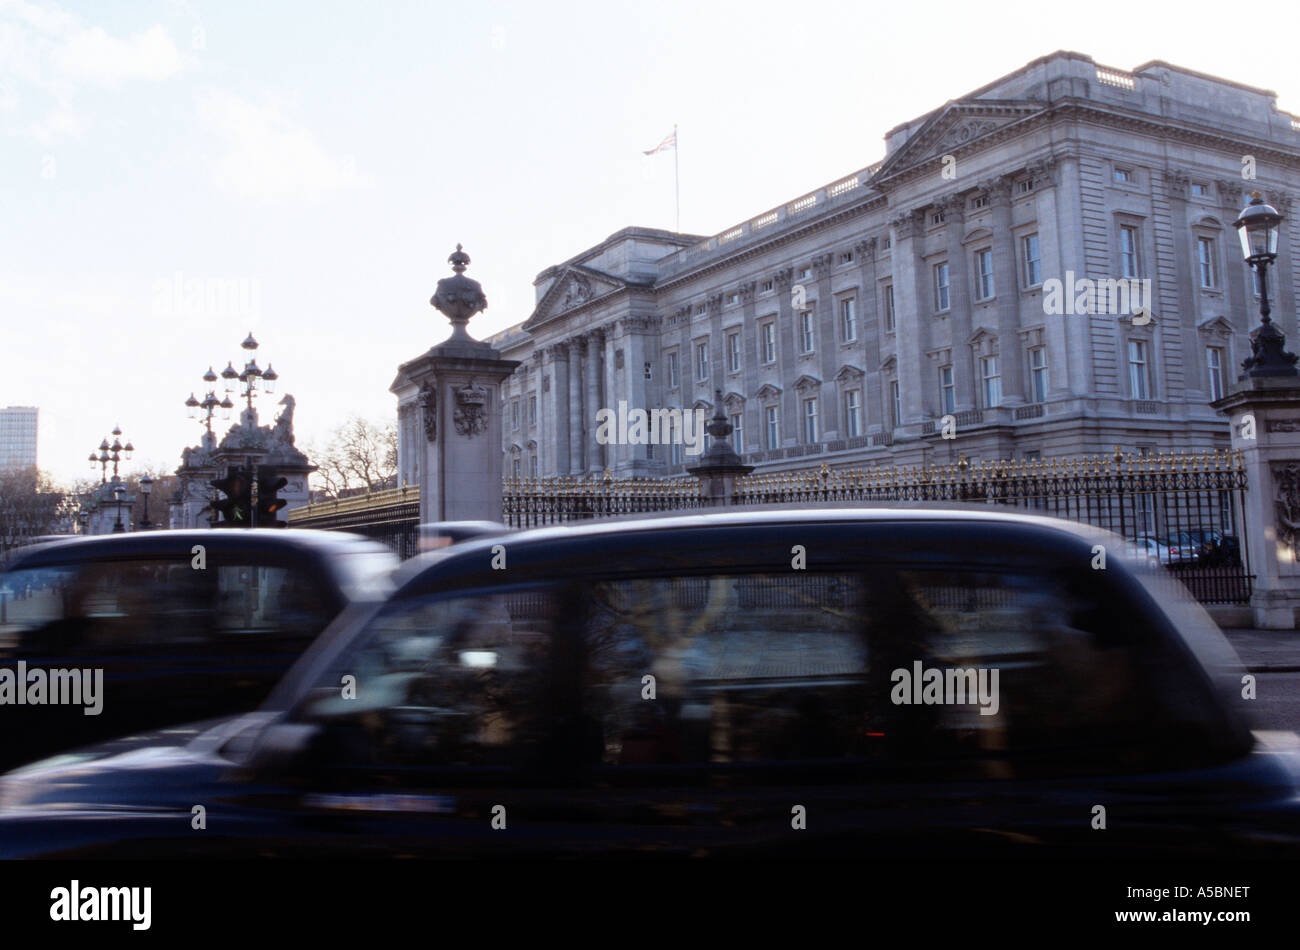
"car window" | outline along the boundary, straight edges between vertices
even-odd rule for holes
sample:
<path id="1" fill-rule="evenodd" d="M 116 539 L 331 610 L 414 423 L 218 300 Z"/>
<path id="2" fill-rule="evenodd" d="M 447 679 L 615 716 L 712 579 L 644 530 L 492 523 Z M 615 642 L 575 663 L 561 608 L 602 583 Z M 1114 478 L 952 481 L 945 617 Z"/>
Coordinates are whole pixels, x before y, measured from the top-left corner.
<path id="1" fill-rule="evenodd" d="M 318 581 L 301 569 L 260 565 L 216 565 L 216 603 L 211 627 L 213 635 L 219 637 L 243 637 L 271 634 L 290 637 L 310 636 L 322 629 L 331 619 L 332 613 Z"/>
<path id="2" fill-rule="evenodd" d="M 0 629 L 1 642 L 29 653 L 58 653 L 87 649 L 122 653 L 160 644 L 201 644 L 264 637 L 310 638 L 326 626 L 333 614 L 317 580 L 301 569 L 243 564 L 209 564 L 205 570 L 195 570 L 187 556 L 175 559 L 92 561 L 73 566 L 37 569 L 4 575 L 16 593 L 5 597 L 5 615 L 14 614 Z"/>
<path id="3" fill-rule="evenodd" d="M 585 662 L 581 680 L 583 710 L 599 734 L 599 763 L 606 766 L 684 763 L 744 763 L 867 755 L 872 741 L 863 728 L 872 719 L 874 699 L 864 684 L 869 662 L 859 614 L 861 580 L 829 575 L 797 574 L 635 579 L 595 584 L 591 591 L 585 628 Z"/>
<path id="4" fill-rule="evenodd" d="M 950 777 L 1000 778 L 1153 769 L 1202 754 L 1208 728 L 1184 695 L 1189 690 L 1188 667 L 1125 601 L 1101 585 L 1042 573 L 916 568 L 849 577 L 796 573 L 610 580 L 593 584 L 588 600 L 580 702 L 599 740 L 592 764 L 608 770 L 634 766 L 708 767 L 734 773 L 727 781 L 758 780 L 752 766 L 794 769 L 814 781 L 817 768 L 939 768 Z"/>
<path id="5" fill-rule="evenodd" d="M 72 567 L 59 566 L 21 569 L 0 575 L 0 656 L 14 656 L 31 632 L 63 620 L 68 610 L 68 597 L 72 580 L 78 571 Z"/>
<path id="6" fill-rule="evenodd" d="M 516 589 L 463 596 L 404 599 L 388 605 L 330 666 L 298 707 L 295 718 L 323 725 L 331 760 L 347 764 L 508 767 L 526 764 L 539 756 L 549 736 L 549 671 L 555 598 L 548 590 Z"/>

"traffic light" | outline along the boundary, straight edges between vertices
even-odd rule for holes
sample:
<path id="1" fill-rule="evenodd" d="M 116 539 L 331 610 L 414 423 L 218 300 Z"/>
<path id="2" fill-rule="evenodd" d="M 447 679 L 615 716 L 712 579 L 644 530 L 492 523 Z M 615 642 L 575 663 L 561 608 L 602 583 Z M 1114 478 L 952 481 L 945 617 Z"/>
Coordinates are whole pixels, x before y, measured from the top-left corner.
<path id="1" fill-rule="evenodd" d="M 287 527 L 286 521 L 277 520 L 277 513 L 286 506 L 287 501 L 277 496 L 277 492 L 287 484 L 287 478 L 281 477 L 273 467 L 261 467 L 257 475 L 256 527 Z"/>
<path id="2" fill-rule="evenodd" d="M 231 468 L 225 478 L 212 480 L 208 483 L 226 495 L 225 499 L 213 500 L 209 507 L 220 515 L 221 521 L 214 527 L 249 527 L 252 510 L 251 483 L 250 473 L 245 469 Z"/>

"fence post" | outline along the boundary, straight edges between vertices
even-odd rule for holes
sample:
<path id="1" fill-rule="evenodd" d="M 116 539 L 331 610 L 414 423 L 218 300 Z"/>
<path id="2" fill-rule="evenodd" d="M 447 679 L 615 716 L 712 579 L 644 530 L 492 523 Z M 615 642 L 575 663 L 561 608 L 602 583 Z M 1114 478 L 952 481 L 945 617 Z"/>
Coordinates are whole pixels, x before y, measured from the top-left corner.
<path id="1" fill-rule="evenodd" d="M 721 390 L 715 390 L 715 413 L 706 428 L 711 438 L 711 445 L 699 464 L 688 469 L 689 473 L 700 480 L 700 494 L 704 506 L 728 506 L 734 503 L 737 479 L 751 473 L 754 467 L 746 464 L 730 445 L 729 438 L 734 428 L 724 414 Z"/>

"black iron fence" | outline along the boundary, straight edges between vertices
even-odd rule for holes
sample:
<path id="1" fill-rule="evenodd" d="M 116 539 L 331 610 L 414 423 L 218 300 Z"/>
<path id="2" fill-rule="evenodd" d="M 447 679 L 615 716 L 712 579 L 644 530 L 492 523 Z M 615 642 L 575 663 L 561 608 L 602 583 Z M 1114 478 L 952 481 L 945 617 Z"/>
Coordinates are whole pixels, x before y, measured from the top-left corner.
<path id="1" fill-rule="evenodd" d="M 1133 552 L 1167 568 L 1203 603 L 1244 603 L 1250 599 L 1253 578 L 1248 561 L 1243 503 L 1248 481 L 1241 454 L 1208 451 L 1139 455 L 1116 452 L 1112 455 L 1039 460 L 1013 460 L 890 468 L 817 470 L 751 475 L 740 479 L 728 505 L 783 504 L 810 501 L 868 504 L 879 502 L 957 502 L 995 505 L 1096 525 L 1126 538 Z M 512 527 L 523 528 L 628 514 L 695 509 L 708 506 L 695 477 L 613 479 L 607 472 L 603 476 L 507 479 L 503 484 L 503 520 Z M 298 508 L 288 514 L 290 526 L 355 531 L 390 544 L 403 558 L 418 552 L 419 489 L 410 486 Z"/>
<path id="2" fill-rule="evenodd" d="M 1204 451 L 1161 454 L 1096 456 L 1043 460 L 1002 460 L 970 465 L 963 458 L 953 464 L 892 468 L 833 470 L 755 475 L 741 479 L 733 504 L 778 504 L 804 501 L 883 502 L 909 501 L 981 503 L 1003 506 L 1103 527 L 1128 540 L 1132 552 L 1169 569 L 1204 603 L 1241 603 L 1249 600 L 1253 578 L 1246 553 L 1244 497 L 1248 479 L 1240 453 Z"/>

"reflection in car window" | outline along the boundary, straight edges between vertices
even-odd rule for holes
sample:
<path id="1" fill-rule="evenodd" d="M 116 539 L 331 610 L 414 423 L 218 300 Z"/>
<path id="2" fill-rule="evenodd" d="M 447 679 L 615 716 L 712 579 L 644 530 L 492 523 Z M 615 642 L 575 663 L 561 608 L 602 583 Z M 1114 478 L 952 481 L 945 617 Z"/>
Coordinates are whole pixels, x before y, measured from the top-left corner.
<path id="1" fill-rule="evenodd" d="M 326 738 L 339 760 L 347 763 L 410 764 L 445 766 L 515 766 L 525 764 L 539 752 L 548 734 L 546 701 L 554 608 L 552 596 L 544 591 L 515 591 L 462 597 L 413 599 L 396 602 L 377 615 L 355 645 L 334 663 L 301 705 L 300 718 L 326 725 Z M 350 694 L 345 683 L 356 686 Z"/>
<path id="2" fill-rule="evenodd" d="M 77 572 L 75 568 L 59 566 L 18 570 L 0 575 L 0 656 L 13 656 L 29 639 L 32 632 L 63 621 L 75 607 L 69 604 L 73 594 L 73 580 Z"/>
<path id="3" fill-rule="evenodd" d="M 74 566 L 34 569 L 2 575 L 12 593 L 4 597 L 5 622 L 0 623 L 0 649 L 55 653 L 84 648 L 124 651 L 154 644 L 202 644 L 212 639 L 273 633 L 277 636 L 307 638 L 319 633 L 332 617 L 315 579 L 297 569 L 239 564 L 210 565 L 207 570 L 194 570 L 187 557 L 183 560 L 135 560 L 93 561 Z"/>
<path id="4" fill-rule="evenodd" d="M 1198 755 L 1205 742 L 1205 727 L 1172 692 L 1180 663 L 1111 592 L 1042 575 L 1010 572 L 915 569 L 851 577 L 785 574 L 622 580 L 595 584 L 589 597 L 582 704 L 600 736 L 597 766 L 706 766 L 728 770 L 760 764 L 793 768 L 860 766 L 940 767 L 945 775 L 989 778 L 1147 769 Z M 963 701 L 895 702 L 896 670 L 918 677 L 928 670 L 973 670 L 971 696 Z"/>

